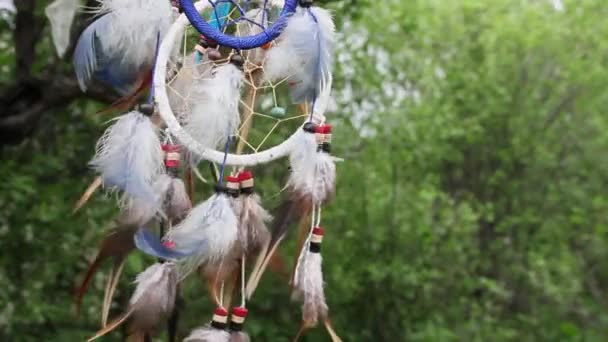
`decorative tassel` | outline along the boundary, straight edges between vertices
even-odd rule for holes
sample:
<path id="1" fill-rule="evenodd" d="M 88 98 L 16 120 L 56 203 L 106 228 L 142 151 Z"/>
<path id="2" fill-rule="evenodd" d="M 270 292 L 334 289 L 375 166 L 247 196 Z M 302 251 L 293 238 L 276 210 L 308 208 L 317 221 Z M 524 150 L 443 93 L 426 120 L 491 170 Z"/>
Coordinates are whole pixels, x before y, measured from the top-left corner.
<path id="1" fill-rule="evenodd" d="M 250 338 L 248 334 L 243 331 L 243 326 L 248 313 L 248 310 L 244 307 L 234 307 L 232 313 L 229 329 L 230 329 L 230 342 L 250 342 Z"/>
<path id="2" fill-rule="evenodd" d="M 104 134 L 97 143 L 96 154 L 89 164 L 102 178 L 104 186 L 114 190 L 122 190 L 130 197 L 156 207 L 160 205 L 159 199 L 154 190 L 153 184 L 162 172 L 162 165 L 163 157 L 160 143 L 155 126 L 148 117 L 138 111 L 133 111 L 125 115 L 118 117 L 113 125 L 106 130 Z M 126 206 L 131 206 L 127 199 Z"/>
<path id="3" fill-rule="evenodd" d="M 314 101 L 327 86 L 331 77 L 333 58 L 333 52 L 336 38 L 335 27 L 329 11 L 316 7 L 305 8 L 300 6 L 289 20 L 284 30 L 274 46 L 268 51 L 264 65 L 265 78 L 270 81 L 277 81 L 287 78 L 291 89 L 291 95 L 293 103 L 301 103 Z"/>
<path id="4" fill-rule="evenodd" d="M 121 265 L 129 254 L 135 247 L 133 240 L 133 234 L 135 233 L 136 227 L 132 226 L 120 226 L 115 228 L 105 237 L 101 243 L 96 257 L 89 267 L 85 276 L 80 286 L 76 292 L 76 312 L 78 313 L 84 297 L 95 274 L 104 261 L 108 259 L 114 259 L 113 267 L 115 271 L 120 268 Z"/>
<path id="5" fill-rule="evenodd" d="M 178 281 L 175 266 L 172 262 L 154 264 L 138 275 L 136 280 L 137 286 L 129 302 L 129 310 L 115 321 L 110 323 L 87 341 L 91 341 L 102 336 L 113 330 L 121 324 L 128 318 L 132 318 L 132 330 L 139 334 L 151 332 L 171 314 L 174 308 Z"/>
<path id="6" fill-rule="evenodd" d="M 206 266 L 203 269 L 203 275 L 213 284 L 224 281 L 230 277 L 239 266 L 239 262 L 242 252 L 240 244 L 234 243 L 228 253 L 223 258 L 208 262 Z M 228 176 L 226 179 L 226 193 L 229 199 L 231 208 L 232 208 L 238 221 L 240 215 L 242 204 L 240 196 L 239 181 L 238 177 Z M 237 240 L 240 236 L 240 224 L 237 227 Z"/>
<path id="7" fill-rule="evenodd" d="M 208 326 L 202 328 L 198 328 L 192 331 L 189 336 L 184 339 L 184 342 L 230 342 L 230 334 L 225 330 L 228 322 L 228 312 L 224 307 L 219 307 L 215 309 L 212 321 Z"/>
<path id="8" fill-rule="evenodd" d="M 201 79 L 195 87 L 191 101 L 192 114 L 185 120 L 184 127 L 197 141 L 206 146 L 214 148 L 224 144 L 228 136 L 234 135 L 239 127 L 240 120 L 238 107 L 243 80 L 242 60 L 233 57 L 231 62 L 215 68 L 211 79 Z"/>
<path id="9" fill-rule="evenodd" d="M 231 206 L 225 187 L 218 185 L 216 189 L 216 193 L 204 202 L 193 208 L 185 219 L 166 234 L 163 243 L 144 230 L 140 230 L 136 237 L 136 244 L 142 251 L 157 257 L 181 258 L 187 256 L 178 262 L 180 279 L 184 278 L 195 269 L 206 262 L 214 263 L 220 261 L 230 252 L 237 237 L 237 219 Z"/>
<path id="10" fill-rule="evenodd" d="M 161 176 L 157 182 L 161 194 L 164 199 L 162 209 L 172 223 L 178 223 L 185 218 L 192 207 L 191 201 L 187 193 L 184 182 L 178 177 L 181 160 L 181 156 L 180 152 L 181 148 L 179 145 L 165 144 L 161 146 L 165 154 L 164 164 L 168 175 Z"/>
<path id="11" fill-rule="evenodd" d="M 266 224 L 272 220 L 272 216 L 261 206 L 261 201 L 260 196 L 254 193 L 254 180 L 252 172 L 246 170 L 239 172 L 238 179 L 240 183 L 242 208 L 241 208 L 239 226 L 239 242 L 244 253 L 248 255 L 261 250 L 263 246 L 267 245 L 270 239 L 270 234 L 267 228 Z"/>
<path id="12" fill-rule="evenodd" d="M 119 0 L 101 0 L 100 7 L 92 11 L 100 15 L 80 36 L 74 52 L 74 64 L 78 80 L 82 90 L 86 91 L 88 84 L 93 77 L 112 86 L 123 94 L 131 93 L 135 88 L 135 84 L 151 69 L 154 61 L 155 51 L 158 37 L 163 37 L 172 22 L 172 12 L 170 3 L 166 1 L 144 0 L 135 1 Z"/>
<path id="13" fill-rule="evenodd" d="M 325 320 L 327 317 L 328 309 L 325 298 L 322 268 L 321 245 L 324 233 L 321 227 L 313 227 L 311 238 L 304 259 L 298 268 L 298 274 L 295 280 L 294 287 L 294 298 L 303 301 L 303 317 L 304 325 L 308 327 L 315 326 L 319 320 Z"/>
<path id="14" fill-rule="evenodd" d="M 298 142 L 296 144 L 297 148 L 290 155 L 291 174 L 288 181 L 288 186 L 291 190 L 295 199 L 301 206 L 305 212 L 310 211 L 310 205 L 323 203 L 330 199 L 335 190 L 335 180 L 336 174 L 334 158 L 325 152 L 318 152 L 319 146 L 316 135 L 321 126 L 308 122 L 303 126 L 303 130 L 299 132 Z"/>

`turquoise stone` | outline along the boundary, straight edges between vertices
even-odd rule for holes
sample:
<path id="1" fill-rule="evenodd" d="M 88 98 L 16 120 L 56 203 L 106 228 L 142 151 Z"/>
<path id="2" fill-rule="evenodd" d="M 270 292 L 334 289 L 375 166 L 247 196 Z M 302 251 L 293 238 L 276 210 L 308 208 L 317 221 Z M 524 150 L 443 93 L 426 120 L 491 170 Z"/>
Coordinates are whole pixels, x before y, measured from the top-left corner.
<path id="1" fill-rule="evenodd" d="M 286 112 L 285 108 L 277 106 L 278 107 L 273 107 L 270 111 L 269 115 L 276 118 L 282 118 L 285 116 Z"/>

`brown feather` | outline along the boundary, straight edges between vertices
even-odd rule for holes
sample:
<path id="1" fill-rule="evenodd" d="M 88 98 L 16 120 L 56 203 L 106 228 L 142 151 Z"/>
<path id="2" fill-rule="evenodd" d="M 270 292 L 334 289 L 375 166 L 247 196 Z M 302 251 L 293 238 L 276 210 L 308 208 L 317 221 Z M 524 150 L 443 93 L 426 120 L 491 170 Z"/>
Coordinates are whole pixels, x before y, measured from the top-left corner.
<path id="1" fill-rule="evenodd" d="M 112 331 L 122 324 L 124 322 L 130 317 L 134 310 L 134 308 L 131 308 L 130 310 L 123 314 L 113 321 L 101 329 L 92 337 L 87 340 L 87 342 L 90 342 L 102 336 L 103 336 Z"/>
<path id="2" fill-rule="evenodd" d="M 128 110 L 136 104 L 137 102 L 141 94 L 142 94 L 148 89 L 152 82 L 152 71 L 146 71 L 140 82 L 138 87 L 130 94 L 123 97 L 119 99 L 113 103 L 107 108 L 97 113 L 98 115 L 102 115 L 110 113 L 116 111 L 124 111 Z"/>
<path id="3" fill-rule="evenodd" d="M 115 259 L 115 264 L 120 264 L 135 247 L 133 237 L 136 227 L 129 227 L 122 227 L 114 228 L 109 235 L 105 237 L 100 246 L 96 258 L 89 267 L 81 285 L 76 292 L 76 315 L 78 316 L 84 295 L 85 295 L 89 287 L 93 277 L 101 265 L 106 259 L 113 258 Z"/>
<path id="4" fill-rule="evenodd" d="M 76 214 L 88 201 L 90 198 L 95 192 L 102 184 L 102 179 L 101 177 L 97 177 L 87 188 L 76 203 L 75 204 L 73 208 L 72 214 Z"/>

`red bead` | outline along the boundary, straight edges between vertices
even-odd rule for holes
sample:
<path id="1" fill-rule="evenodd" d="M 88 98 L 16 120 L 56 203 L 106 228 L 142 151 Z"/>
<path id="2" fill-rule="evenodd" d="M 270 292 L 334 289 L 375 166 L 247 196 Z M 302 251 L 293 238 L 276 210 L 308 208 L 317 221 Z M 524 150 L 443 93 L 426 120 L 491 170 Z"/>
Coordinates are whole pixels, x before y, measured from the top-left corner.
<path id="1" fill-rule="evenodd" d="M 238 175 L 238 179 L 240 182 L 248 180 L 253 178 L 253 174 L 251 171 L 247 170 L 242 170 Z"/>
<path id="2" fill-rule="evenodd" d="M 180 161 L 178 160 L 166 160 L 165 162 L 165 166 L 169 168 L 176 168 L 180 166 Z"/>
<path id="3" fill-rule="evenodd" d="M 314 227 L 313 230 L 313 234 L 316 235 L 323 236 L 324 234 L 324 229 L 321 227 Z"/>
<path id="4" fill-rule="evenodd" d="M 327 134 L 331 134 L 332 132 L 332 125 L 328 124 L 326 124 L 325 123 L 324 128 L 325 126 L 324 131 L 325 129 L 324 133 Z"/>
<path id="5" fill-rule="evenodd" d="M 176 247 L 176 245 L 173 241 L 167 240 L 162 243 L 164 247 L 172 249 Z"/>
<path id="6" fill-rule="evenodd" d="M 242 307 L 234 307 L 232 313 L 237 316 L 239 317 L 243 317 L 243 318 L 247 317 L 248 311 L 246 308 Z"/>
<path id="7" fill-rule="evenodd" d="M 232 183 L 239 183 L 239 177 L 233 176 L 227 176 L 226 181 Z"/>
<path id="8" fill-rule="evenodd" d="M 181 148 L 179 145 L 166 144 L 162 144 L 161 147 L 164 152 L 179 152 Z"/>
<path id="9" fill-rule="evenodd" d="M 228 316 L 228 312 L 225 308 L 221 307 L 217 307 L 214 311 L 214 314 L 220 316 Z"/>

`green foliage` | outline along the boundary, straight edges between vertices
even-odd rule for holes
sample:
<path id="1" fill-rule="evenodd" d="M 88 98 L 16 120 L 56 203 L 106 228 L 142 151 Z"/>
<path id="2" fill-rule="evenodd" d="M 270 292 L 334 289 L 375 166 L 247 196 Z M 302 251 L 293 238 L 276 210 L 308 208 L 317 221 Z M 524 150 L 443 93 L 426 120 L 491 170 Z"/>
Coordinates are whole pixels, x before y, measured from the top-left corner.
<path id="1" fill-rule="evenodd" d="M 345 2 L 331 2 L 342 25 L 336 92 L 339 107 L 334 138 L 336 154 L 347 160 L 339 165 L 338 197 L 323 213 L 328 237 L 324 243 L 324 264 L 332 321 L 345 341 L 604 341 L 608 339 L 608 224 L 608 197 L 604 189 L 608 181 L 608 123 L 603 111 L 608 103 L 606 91 L 608 32 L 603 1 L 564 1 L 565 11 L 555 11 L 549 1 L 415 0 L 409 1 L 385 0 L 358 6 L 353 16 L 346 16 Z M 67 341 L 84 339 L 96 329 L 104 278 L 96 277 L 80 321 L 72 318 L 71 293 L 115 213 L 112 199 L 97 195 L 82 214 L 70 215 L 71 205 L 92 177 L 85 167 L 103 123 L 90 103 L 79 103 L 56 115 L 47 115 L 30 141 L 2 150 L 0 213 L 0 339 L 11 341 Z M 299 325 L 299 307 L 290 301 L 286 282 L 275 274 L 267 274 L 250 306 L 251 316 L 246 325 L 255 341 L 290 341 Z M 184 286 L 185 303 L 181 325 L 182 334 L 206 320 L 211 307 L 199 281 L 193 279 Z M 286 171 L 285 162 L 257 171 L 268 207 L 275 205 Z M 119 313 L 132 291 L 130 280 L 152 260 L 133 253 L 119 288 L 113 314 Z M 306 341 L 329 340 L 320 327 L 309 334 Z M 284 245 L 284 254 L 294 256 L 294 240 Z M 121 338 L 119 332 L 107 341 Z"/>

